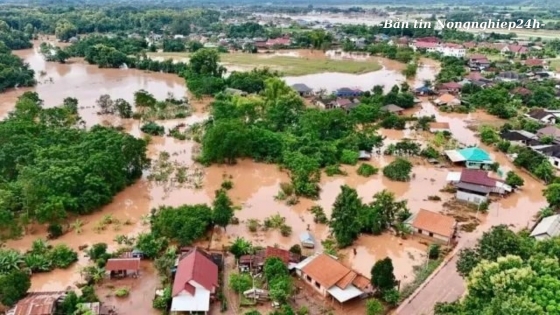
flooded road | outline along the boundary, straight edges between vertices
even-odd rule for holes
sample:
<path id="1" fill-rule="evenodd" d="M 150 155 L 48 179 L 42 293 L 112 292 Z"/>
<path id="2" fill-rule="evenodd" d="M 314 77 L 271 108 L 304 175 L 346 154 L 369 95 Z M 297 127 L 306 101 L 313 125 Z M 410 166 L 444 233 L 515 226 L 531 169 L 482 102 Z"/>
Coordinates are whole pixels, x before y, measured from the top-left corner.
<path id="1" fill-rule="evenodd" d="M 146 216 L 152 208 L 162 205 L 178 206 L 183 204 L 210 203 L 216 191 L 226 177 L 235 184 L 228 193 L 239 210 L 234 213 L 241 223 L 228 226 L 226 232 L 217 228 L 209 246 L 219 250 L 238 236 L 245 237 L 257 245 L 278 245 L 286 249 L 299 242 L 299 234 L 309 229 L 318 241 L 329 236 L 328 226 L 314 223 L 309 208 L 315 205 L 323 206 L 326 216 L 330 216 L 332 205 L 343 184 L 356 188 L 364 202 L 370 202 L 375 193 L 385 189 L 394 193 L 397 200 L 406 199 L 413 214 L 422 208 L 441 212 L 443 203 L 452 196 L 441 193 L 449 169 L 435 168 L 420 160 L 413 159 L 415 179 L 406 183 L 389 181 L 380 174 L 367 178 L 356 175 L 357 166 L 342 166 L 349 176 L 322 177 L 320 199 L 316 201 L 301 199 L 298 204 L 291 206 L 275 200 L 280 183 L 289 181 L 288 175 L 276 166 L 244 160 L 233 166 L 213 166 L 205 168 L 202 189 L 194 189 L 186 187 L 169 189 L 149 182 L 144 178 L 115 196 L 113 202 L 94 214 L 78 218 L 83 222 L 80 232 L 71 231 L 51 243 L 65 243 L 77 250 L 79 246 L 105 242 L 113 249 L 119 247 L 114 240 L 117 235 L 134 236 L 147 229 Z M 59 105 L 66 96 L 79 99 L 80 114 L 89 127 L 106 119 L 96 115 L 95 101 L 102 94 L 109 94 L 113 99 L 120 98 L 132 101 L 134 91 L 145 89 L 160 99 L 172 92 L 176 98 L 189 95 L 183 80 L 172 74 L 151 73 L 135 70 L 101 69 L 78 60 L 65 65 L 46 63 L 35 49 L 16 52 L 38 72 L 44 70 L 47 74 L 39 78 L 40 83 L 36 88 L 14 90 L 0 95 L 0 115 L 4 115 L 13 109 L 16 98 L 27 90 L 37 91 L 47 107 Z M 348 249 L 341 251 L 344 261 L 368 277 L 373 263 L 387 256 L 393 259 L 397 279 L 405 283 L 411 280 L 412 267 L 423 263 L 427 246 L 410 237 L 404 240 L 387 233 L 380 236 L 362 236 Z M 522 225 L 545 203 L 541 193 L 542 185 L 524 173 L 518 172 L 525 178 L 525 187 L 520 191 L 492 205 L 489 214 L 483 218 L 483 228 L 501 222 Z M 393 61 L 385 61 L 385 68 L 364 79 L 339 78 L 330 74 L 307 76 L 305 82 L 299 76 L 297 81 L 313 87 L 331 84 L 333 88 L 358 85 L 368 90 L 379 83 L 389 87 L 398 83 L 401 65 Z M 479 143 L 474 133 L 467 128 L 470 120 L 497 119 L 481 113 L 463 114 L 440 114 L 430 103 L 423 103 L 416 115 L 436 115 L 438 121 L 449 122 L 454 136 L 462 143 Z M 120 314 L 136 314 L 138 307 L 151 309 L 151 294 L 157 285 L 157 278 L 150 266 L 144 266 L 140 279 L 143 285 L 123 284 L 135 288 L 127 300 L 118 304 Z M 62 290 L 80 280 L 79 269 L 89 263 L 81 252 L 80 261 L 68 270 L 58 270 L 32 277 L 32 290 Z M 156 159 L 161 151 L 167 151 L 176 162 L 193 165 L 192 154 L 195 143 L 164 137 L 153 137 L 149 147 L 149 156 Z M 245 224 L 249 219 L 261 220 L 276 214 L 285 218 L 285 223 L 292 227 L 292 235 L 285 237 L 277 230 L 250 232 Z M 21 239 L 6 242 L 8 247 L 26 250 L 37 237 L 45 238 L 46 228 L 37 226 Z M 168 128 L 180 123 L 191 124 L 205 120 L 206 116 L 202 111 L 208 100 L 195 103 L 197 112 L 190 117 L 159 122 Z M 138 121 L 106 118 L 111 124 L 120 124 L 132 135 L 142 137 Z M 108 214 L 122 223 L 108 226 L 105 231 L 95 231 L 96 224 Z M 383 130 L 391 142 L 411 135 L 410 131 L 391 131 Z M 380 168 L 392 161 L 392 157 L 374 157 L 369 163 Z M 505 168 L 513 168 L 512 164 L 500 153 L 489 151 Z M 433 74 L 435 70 L 421 70 L 418 82 Z M 429 195 L 439 195 L 443 200 L 439 202 L 426 200 Z M 423 66 L 435 69 L 436 65 L 425 62 Z M 296 83 L 296 78 L 285 78 L 288 83 Z M 463 236 L 467 238 L 476 237 L 477 232 Z M 357 256 L 353 255 L 352 248 L 356 248 Z M 109 289 L 101 289 L 109 295 Z"/>

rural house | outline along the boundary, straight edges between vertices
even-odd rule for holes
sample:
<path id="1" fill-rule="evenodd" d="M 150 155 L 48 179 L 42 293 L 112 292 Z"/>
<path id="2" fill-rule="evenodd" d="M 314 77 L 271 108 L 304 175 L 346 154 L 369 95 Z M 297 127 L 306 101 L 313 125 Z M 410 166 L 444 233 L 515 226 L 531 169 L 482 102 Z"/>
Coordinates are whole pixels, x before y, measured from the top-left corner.
<path id="1" fill-rule="evenodd" d="M 507 140 L 513 144 L 528 146 L 540 145 L 539 139 L 537 135 L 524 130 L 510 130 L 501 132 L 500 136 L 503 140 Z"/>
<path id="2" fill-rule="evenodd" d="M 323 297 L 331 297 L 341 303 L 343 303 L 358 297 L 366 296 L 374 292 L 369 279 L 345 266 L 334 257 L 323 253 L 318 253 L 300 262 L 296 267 L 296 272 L 299 277 L 316 291 Z"/>
<path id="3" fill-rule="evenodd" d="M 464 164 L 466 168 L 475 169 L 488 169 L 493 162 L 487 152 L 477 147 L 468 147 L 463 149 L 453 150 L 449 150 L 445 151 L 446 156 L 454 163 L 459 163 Z"/>
<path id="4" fill-rule="evenodd" d="M 462 87 L 459 83 L 455 82 L 445 82 L 447 83 L 443 83 L 438 86 L 438 92 L 444 94 L 446 93 L 455 94 L 459 93 Z"/>
<path id="5" fill-rule="evenodd" d="M 434 99 L 434 104 L 437 106 L 457 106 L 461 104 L 460 100 L 454 96 L 448 93 L 442 95 L 435 100 Z"/>
<path id="6" fill-rule="evenodd" d="M 435 212 L 423 209 L 420 209 L 419 212 L 413 215 L 404 223 L 411 227 L 415 234 L 424 237 L 428 237 L 445 244 L 450 244 L 454 237 L 456 232 L 457 222 L 453 217 L 448 216 Z"/>
<path id="7" fill-rule="evenodd" d="M 362 95 L 363 93 L 364 92 L 359 89 L 353 89 L 344 87 L 337 90 L 334 93 L 337 97 L 342 98 L 358 97 Z"/>
<path id="8" fill-rule="evenodd" d="M 404 109 L 398 106 L 393 104 L 389 104 L 382 107 L 381 106 L 381 110 L 389 113 L 398 115 L 402 115 Z"/>
<path id="9" fill-rule="evenodd" d="M 556 117 L 554 114 L 547 111 L 543 109 L 533 109 L 526 114 L 525 115 L 526 117 L 534 121 L 538 122 L 542 124 L 552 124 L 552 125 L 556 123 Z"/>
<path id="10" fill-rule="evenodd" d="M 138 276 L 140 269 L 140 258 L 111 258 L 106 262 L 105 270 L 109 272 L 111 278 L 116 277 L 125 277 L 130 274 L 134 277 Z"/>
<path id="11" fill-rule="evenodd" d="M 276 257 L 280 258 L 289 269 L 293 269 L 294 265 L 300 262 L 301 256 L 290 252 L 287 250 L 275 247 L 269 246 L 266 248 L 258 251 L 252 255 L 244 255 L 239 258 L 238 262 L 238 266 L 241 272 L 246 272 L 253 271 L 260 272 L 264 266 L 266 259 L 272 257 Z"/>
<path id="12" fill-rule="evenodd" d="M 533 146 L 530 148 L 537 152 L 546 157 L 553 167 L 557 168 L 555 169 L 560 169 L 560 145 L 554 144 L 556 145 L 541 145 Z"/>
<path id="13" fill-rule="evenodd" d="M 530 236 L 538 240 L 543 240 L 560 235 L 560 215 L 556 214 L 556 215 L 549 216 L 544 218 L 535 226 L 531 232 Z"/>
<path id="14" fill-rule="evenodd" d="M 291 86 L 301 97 L 307 97 L 312 96 L 313 92 L 313 90 L 309 87 L 307 85 L 300 83 L 298 83 Z"/>
<path id="15" fill-rule="evenodd" d="M 27 294 L 25 298 L 21 299 L 14 307 L 7 311 L 6 315 L 51 315 L 55 314 L 57 306 L 63 301 L 67 292 L 59 291 L 57 292 L 31 292 Z"/>
<path id="16" fill-rule="evenodd" d="M 560 145 L 560 129 L 555 126 L 551 125 L 540 129 L 537 132 L 537 136 L 541 139 L 544 137 L 550 137 L 552 138 L 554 143 L 559 143 Z"/>
<path id="17" fill-rule="evenodd" d="M 445 122 L 432 122 L 430 123 L 429 124 L 429 130 L 431 133 L 442 132 L 446 132 L 444 131 L 450 132 L 450 127 L 449 123 Z"/>
<path id="18" fill-rule="evenodd" d="M 216 293 L 219 284 L 218 277 L 219 272 L 218 267 L 207 255 L 197 248 L 195 248 L 179 261 L 172 288 L 172 297 L 171 312 L 199 312 L 207 314 L 210 308 L 210 302 Z"/>
<path id="19" fill-rule="evenodd" d="M 480 192 L 488 190 L 488 193 L 493 193 L 501 195 L 512 192 L 512 187 L 506 184 L 501 180 L 489 177 L 487 172 L 483 170 L 469 169 L 464 169 L 460 172 L 450 172 L 447 176 L 447 181 L 453 184 L 457 188 L 456 199 L 478 204 L 480 198 L 480 194 L 471 195 L 469 190 L 476 185 Z"/>

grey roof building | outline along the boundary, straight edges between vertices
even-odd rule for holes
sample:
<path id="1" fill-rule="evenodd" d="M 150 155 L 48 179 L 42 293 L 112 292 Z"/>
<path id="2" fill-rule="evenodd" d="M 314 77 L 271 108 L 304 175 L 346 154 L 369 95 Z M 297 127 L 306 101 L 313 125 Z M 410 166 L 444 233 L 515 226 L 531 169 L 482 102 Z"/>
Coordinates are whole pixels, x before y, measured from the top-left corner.
<path id="1" fill-rule="evenodd" d="M 552 237 L 560 235 L 560 215 L 554 215 L 547 217 L 543 218 L 535 227 L 532 231 L 530 235 L 531 236 L 538 240 L 543 240 Z"/>

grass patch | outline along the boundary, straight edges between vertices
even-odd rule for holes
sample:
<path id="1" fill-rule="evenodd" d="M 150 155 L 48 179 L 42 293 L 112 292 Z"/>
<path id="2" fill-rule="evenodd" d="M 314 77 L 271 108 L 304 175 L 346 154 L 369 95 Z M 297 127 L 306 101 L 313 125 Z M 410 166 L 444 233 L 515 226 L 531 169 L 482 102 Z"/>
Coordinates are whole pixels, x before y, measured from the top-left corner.
<path id="1" fill-rule="evenodd" d="M 556 71 L 560 71 L 560 59 L 551 59 L 549 62 L 550 69 Z"/>
<path id="2" fill-rule="evenodd" d="M 426 264 L 419 266 L 414 266 L 415 279 L 410 283 L 404 286 L 401 291 L 400 299 L 401 303 L 403 301 L 415 292 L 418 287 L 432 274 L 443 261 L 445 259 L 441 258 L 436 260 L 431 260 Z"/>
<path id="3" fill-rule="evenodd" d="M 233 66 L 247 68 L 266 67 L 280 71 L 285 75 L 290 76 L 299 76 L 303 75 L 327 72 L 334 72 L 359 74 L 376 71 L 382 68 L 380 64 L 374 60 L 363 61 L 347 60 L 336 60 L 325 58 L 310 58 L 259 54 L 230 53 L 230 54 L 220 54 L 222 64 L 226 66 Z M 185 53 L 151 53 L 147 55 L 154 57 L 178 59 L 188 59 L 189 54 Z"/>

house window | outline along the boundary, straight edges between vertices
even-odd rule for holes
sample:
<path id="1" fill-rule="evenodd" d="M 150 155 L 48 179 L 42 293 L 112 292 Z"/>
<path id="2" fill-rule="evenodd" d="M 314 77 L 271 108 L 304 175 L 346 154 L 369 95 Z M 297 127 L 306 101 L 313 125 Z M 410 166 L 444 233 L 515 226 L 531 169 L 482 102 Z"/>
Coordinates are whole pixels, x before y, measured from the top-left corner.
<path id="1" fill-rule="evenodd" d="M 558 160 L 554 160 L 554 164 L 555 166 L 559 166 L 559 164 Z"/>
<path id="2" fill-rule="evenodd" d="M 418 233 L 421 234 L 422 234 L 423 231 L 420 229 L 418 229 Z"/>
<path id="3" fill-rule="evenodd" d="M 319 290 L 321 286 L 318 282 L 315 282 L 315 285 Z"/>
<path id="4" fill-rule="evenodd" d="M 306 280 L 309 282 L 313 281 L 312 280 L 310 276 L 306 275 Z"/>
<path id="5" fill-rule="evenodd" d="M 430 237 L 433 237 L 433 233 L 431 231 L 429 234 Z"/>

